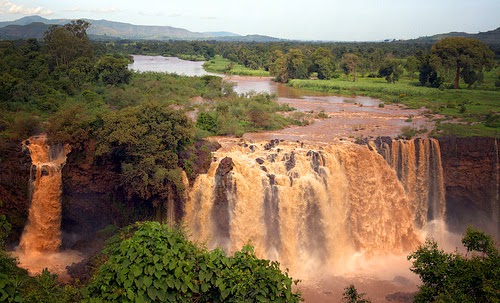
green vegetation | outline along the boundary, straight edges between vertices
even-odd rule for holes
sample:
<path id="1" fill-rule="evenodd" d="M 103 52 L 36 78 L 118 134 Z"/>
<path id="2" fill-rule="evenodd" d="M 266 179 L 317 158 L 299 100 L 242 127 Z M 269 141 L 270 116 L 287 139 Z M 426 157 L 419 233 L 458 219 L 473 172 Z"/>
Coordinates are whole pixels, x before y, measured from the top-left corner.
<path id="1" fill-rule="evenodd" d="M 496 137 L 500 136 L 498 125 L 492 122 L 498 118 L 500 91 L 492 89 L 485 90 L 477 89 L 471 89 L 451 90 L 447 89 L 439 90 L 434 88 L 422 86 L 408 79 L 400 79 L 396 84 L 389 84 L 381 78 L 359 77 L 356 82 L 349 81 L 345 79 L 315 80 L 291 80 L 289 84 L 295 88 L 313 90 L 348 96 L 357 95 L 368 96 L 381 99 L 386 104 L 394 103 L 403 104 L 411 108 L 419 108 L 424 107 L 429 109 L 429 114 L 439 114 L 444 115 L 444 119 L 438 120 L 438 131 L 435 135 L 444 134 L 452 134 L 460 136 L 469 136 L 478 135 Z M 493 81 L 487 78 L 485 82 Z"/>
<path id="2" fill-rule="evenodd" d="M 217 73 L 221 73 L 231 75 L 259 76 L 270 76 L 269 72 L 261 69 L 252 69 L 224 58 L 218 55 L 215 56 L 215 57 L 205 62 L 203 66 L 206 71 Z"/>
<path id="3" fill-rule="evenodd" d="M 358 293 L 356 287 L 352 284 L 345 288 L 344 289 L 343 297 L 341 302 L 344 303 L 370 303 L 372 302 L 368 299 L 364 299 L 363 297 L 367 294 L 363 293 Z"/>
<path id="4" fill-rule="evenodd" d="M 287 105 L 281 105 L 277 102 L 275 96 L 265 94 L 252 94 L 244 96 L 227 98 L 221 100 L 215 104 L 202 107 L 196 123 L 197 128 L 207 132 L 207 135 L 231 135 L 240 136 L 247 132 L 251 132 L 265 130 L 274 130 L 283 128 L 287 125 L 296 123 L 295 119 L 276 114 L 277 112 L 290 111 L 295 110 Z"/>
<path id="5" fill-rule="evenodd" d="M 458 90 L 459 86 L 460 76 L 462 76 L 466 84 L 470 86 L 480 79 L 482 72 L 484 68 L 492 68 L 494 65 L 494 53 L 484 44 L 478 40 L 470 38 L 458 37 L 449 37 L 441 40 L 434 44 L 430 52 L 430 59 L 433 65 L 437 69 L 441 68 L 450 71 L 454 74 L 454 88 Z"/>
<path id="6" fill-rule="evenodd" d="M 54 303 L 77 302 L 271 302 L 299 302 L 301 295 L 292 289 L 292 285 L 299 283 L 280 270 L 279 263 L 257 258 L 251 246 L 247 245 L 232 256 L 228 256 L 220 249 L 210 251 L 201 246 L 189 241 L 182 230 L 170 228 L 157 222 L 143 222 L 128 226 L 109 239 L 106 248 L 98 255 L 94 257 L 97 268 L 88 284 L 62 285 L 57 281 L 57 277 L 46 270 L 34 277 L 28 276 L 27 271 L 18 267 L 15 260 L 0 246 L 0 302 Z"/>
<path id="7" fill-rule="evenodd" d="M 298 302 L 301 296 L 292 290 L 292 284 L 297 282 L 281 271 L 277 262 L 258 259 L 255 255 L 251 246 L 247 245 L 232 256 L 228 256 L 220 249 L 210 251 L 187 240 L 182 230 L 169 228 L 156 222 L 145 222 L 136 224 L 124 229 L 113 239 L 105 250 L 106 260 L 101 266 L 89 285 L 84 290 L 84 302 L 100 302 L 104 301 L 121 302 L 234 302 Z"/>
<path id="8" fill-rule="evenodd" d="M 467 248 L 467 254 L 463 255 L 459 252 L 447 253 L 439 249 L 436 241 L 428 240 L 415 252 L 408 256 L 408 260 L 412 260 L 411 271 L 419 275 L 422 282 L 414 302 L 472 302 L 500 302 L 500 255 L 496 245 L 490 236 L 469 227 L 461 242 Z"/>
<path id="9" fill-rule="evenodd" d="M 117 155 L 115 159 L 121 163 L 121 181 L 129 199 L 137 199 L 148 202 L 159 209 L 159 213 L 164 214 L 167 203 L 173 203 L 173 197 L 182 196 L 184 188 L 182 177 L 182 171 L 179 165 L 178 154 L 186 150 L 193 140 L 194 128 L 191 122 L 182 111 L 172 109 L 159 103 L 149 102 L 133 107 L 127 107 L 119 111 L 113 111 L 103 118 L 102 128 L 97 131 L 97 156 L 108 154 Z"/>

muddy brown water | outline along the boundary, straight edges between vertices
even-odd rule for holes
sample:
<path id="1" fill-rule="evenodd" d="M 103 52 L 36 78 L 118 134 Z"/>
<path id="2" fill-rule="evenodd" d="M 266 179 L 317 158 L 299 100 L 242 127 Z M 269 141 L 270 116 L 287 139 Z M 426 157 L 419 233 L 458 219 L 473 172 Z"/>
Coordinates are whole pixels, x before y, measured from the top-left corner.
<path id="1" fill-rule="evenodd" d="M 279 139 L 317 143 L 329 143 L 341 139 L 353 140 L 360 137 L 395 136 L 400 134 L 403 127 L 408 126 L 416 129 L 424 127 L 430 131 L 433 127 L 432 121 L 425 117 L 425 109 L 411 110 L 399 105 L 380 105 L 382 101 L 368 97 L 352 96 L 334 96 L 323 93 L 300 90 L 276 83 L 269 77 L 221 76 L 227 80 L 236 83 L 235 91 L 240 94 L 255 92 L 263 92 L 277 95 L 279 103 L 286 103 L 313 118 L 311 124 L 301 127 L 291 127 L 276 131 L 245 134 L 243 138 L 248 141 L 264 141 L 274 139 Z M 391 293 L 400 292 L 410 293 L 417 290 L 418 278 L 409 271 L 410 264 L 404 255 L 382 257 L 377 260 L 365 261 L 361 259 L 351 264 L 352 269 L 334 276 L 293 277 L 303 280 L 296 289 L 301 291 L 306 302 L 340 302 L 344 288 L 353 283 L 362 292 L 374 302 L 387 302 L 386 296 Z M 192 62 L 169 57 L 134 56 L 134 63 L 128 67 L 138 71 L 168 72 L 190 76 L 215 75 L 202 70 L 203 62 Z M 329 117 L 325 119 L 314 118 L 321 111 Z"/>

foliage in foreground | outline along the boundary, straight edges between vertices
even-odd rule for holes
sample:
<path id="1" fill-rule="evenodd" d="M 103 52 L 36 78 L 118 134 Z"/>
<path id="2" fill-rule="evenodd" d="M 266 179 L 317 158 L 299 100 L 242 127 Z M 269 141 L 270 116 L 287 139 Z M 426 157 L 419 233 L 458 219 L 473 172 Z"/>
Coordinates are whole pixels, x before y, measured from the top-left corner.
<path id="1" fill-rule="evenodd" d="M 423 283 L 414 299 L 416 303 L 422 302 L 461 302 L 465 303 L 480 302 L 500 302 L 500 255 L 495 243 L 490 236 L 469 227 L 461 243 L 468 249 L 466 256 L 458 252 L 447 253 L 439 249 L 435 241 L 429 240 L 415 252 L 409 255 L 408 259 L 413 261 L 410 270 L 419 275 Z"/>
<path id="2" fill-rule="evenodd" d="M 368 299 L 364 299 L 365 293 L 359 293 L 356 288 L 353 284 L 352 284 L 345 288 L 344 289 L 343 297 L 341 302 L 346 303 L 370 303 L 372 302 Z"/>
<path id="3" fill-rule="evenodd" d="M 109 258 L 100 268 L 92 281 L 84 291 L 84 302 L 208 302 L 298 302 L 301 296 L 292 290 L 292 283 L 298 283 L 290 278 L 286 272 L 281 272 L 278 263 L 256 258 L 251 246 L 246 246 L 231 257 L 218 249 L 211 251 L 202 248 L 187 240 L 183 232 L 178 229 L 170 229 L 165 225 L 155 222 L 142 222 L 125 228 L 119 235 L 110 241 L 106 253 Z"/>

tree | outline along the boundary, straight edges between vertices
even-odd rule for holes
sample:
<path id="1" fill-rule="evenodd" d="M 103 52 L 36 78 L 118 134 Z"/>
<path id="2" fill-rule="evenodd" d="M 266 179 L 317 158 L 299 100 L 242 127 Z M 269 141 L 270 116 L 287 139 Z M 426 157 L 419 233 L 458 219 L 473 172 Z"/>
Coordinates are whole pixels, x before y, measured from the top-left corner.
<path id="1" fill-rule="evenodd" d="M 283 52 L 279 50 L 275 50 L 270 58 L 269 71 L 272 76 L 273 76 L 275 81 L 284 83 L 288 82 L 289 78 L 289 76 L 287 68 L 287 60 L 286 56 Z"/>
<path id="2" fill-rule="evenodd" d="M 342 63 L 342 68 L 347 77 L 348 80 L 351 73 L 353 76 L 353 82 L 357 81 L 356 80 L 356 74 L 358 66 L 360 63 L 360 58 L 356 54 L 350 53 L 348 53 L 343 56 Z"/>
<path id="3" fill-rule="evenodd" d="M 410 79 L 413 79 L 414 74 L 418 69 L 418 62 L 415 56 L 411 55 L 406 58 L 404 65 L 404 67 L 408 73 Z"/>
<path id="4" fill-rule="evenodd" d="M 303 79 L 308 77 L 308 65 L 306 62 L 306 58 L 300 49 L 290 49 L 287 55 L 277 49 L 270 58 L 271 61 L 269 69 L 271 75 L 274 76 L 276 81 L 280 82 L 285 83 L 289 81 L 289 79 Z"/>
<path id="5" fill-rule="evenodd" d="M 77 20 L 69 23 L 61 27 L 56 25 L 50 27 L 44 34 L 43 39 L 47 48 L 47 50 L 52 68 L 63 67 L 68 68 L 77 58 L 84 57 L 91 58 L 93 55 L 92 46 L 87 36 L 86 31 L 90 25 L 89 21 Z"/>
<path id="6" fill-rule="evenodd" d="M 318 79 L 330 79 L 333 68 L 333 57 L 331 52 L 328 48 L 321 47 L 314 51 L 311 57 L 313 66 L 312 65 L 312 70 L 318 73 Z"/>
<path id="7" fill-rule="evenodd" d="M 295 49 L 290 49 L 287 55 L 287 68 L 289 76 L 289 79 L 304 79 L 308 77 L 308 70 L 306 62 L 306 58 L 300 49 L 294 48 Z"/>
<path id="8" fill-rule="evenodd" d="M 370 303 L 372 302 L 368 299 L 364 299 L 363 297 L 367 294 L 363 293 L 358 293 L 356 287 L 352 284 L 345 288 L 344 289 L 343 297 L 341 302 L 346 303 Z"/>
<path id="9" fill-rule="evenodd" d="M 112 112 L 104 118 L 102 129 L 98 133 L 98 143 L 96 151 L 98 155 L 111 154 L 121 163 L 121 180 L 128 197 L 150 202 L 158 211 L 159 220 L 163 219 L 163 211 L 174 202 L 175 197 L 182 196 L 184 189 L 181 170 L 178 164 L 178 154 L 183 151 L 191 144 L 194 134 L 194 127 L 188 117 L 181 111 L 175 110 L 156 102 L 148 102 L 135 107 L 128 107 L 116 112 Z M 167 213 L 168 216 L 175 216 L 175 213 Z"/>
<path id="10" fill-rule="evenodd" d="M 84 302 L 231 302 L 299 302 L 301 296 L 292 290 L 293 281 L 286 272 L 280 272 L 279 263 L 257 258 L 249 244 L 232 256 L 228 256 L 220 249 L 210 251 L 189 241 L 182 230 L 170 228 L 157 222 L 142 222 L 125 228 L 116 236 L 110 240 L 104 252 L 106 261 L 99 267 L 98 271 L 84 291 Z"/>
<path id="11" fill-rule="evenodd" d="M 435 241 L 429 239 L 413 253 L 408 256 L 408 260 L 412 260 L 412 266 L 410 270 L 419 275 L 422 282 L 414 302 L 471 302 L 500 302 L 500 255 L 495 243 L 490 236 L 472 228 L 468 228 L 461 242 L 467 248 L 467 254 L 463 256 L 460 252 L 447 253 L 440 249 Z"/>
<path id="12" fill-rule="evenodd" d="M 476 39 L 461 37 L 449 37 L 441 40 L 432 46 L 430 53 L 430 60 L 432 65 L 437 69 L 444 68 L 444 69 L 453 71 L 455 76 L 454 81 L 454 88 L 458 90 L 460 77 L 464 72 L 464 70 L 469 72 L 471 71 L 480 72 L 485 68 L 489 69 L 494 66 L 494 54 L 485 44 Z"/>
<path id="13" fill-rule="evenodd" d="M 419 77 L 419 81 L 422 86 L 430 85 L 432 87 L 439 87 L 443 81 L 441 77 L 438 77 L 437 73 L 435 69 L 430 62 L 430 55 L 422 52 L 418 52 L 417 55 L 418 65 Z"/>
<path id="14" fill-rule="evenodd" d="M 402 74 L 402 70 L 400 66 L 400 64 L 398 60 L 393 58 L 386 58 L 379 71 L 379 76 L 384 77 L 388 83 L 394 83 L 399 80 L 400 75 Z"/>
<path id="15" fill-rule="evenodd" d="M 98 80 L 106 84 L 112 85 L 127 84 L 129 83 L 132 74 L 128 67 L 128 60 L 122 56 L 118 55 L 113 56 L 111 55 L 106 55 L 101 57 L 96 64 L 96 68 L 97 76 Z"/>

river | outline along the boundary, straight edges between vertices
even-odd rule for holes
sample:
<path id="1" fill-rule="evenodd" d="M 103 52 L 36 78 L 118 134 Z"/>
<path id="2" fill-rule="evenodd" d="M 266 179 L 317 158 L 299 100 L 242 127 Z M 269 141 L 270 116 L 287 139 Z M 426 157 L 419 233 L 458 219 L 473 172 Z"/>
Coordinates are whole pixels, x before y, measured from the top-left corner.
<path id="1" fill-rule="evenodd" d="M 408 109 L 399 104 L 388 104 L 380 105 L 384 102 L 377 99 L 361 96 L 337 96 L 319 92 L 300 90 L 275 82 L 269 77 L 230 76 L 206 72 L 202 66 L 204 62 L 196 62 L 183 60 L 173 57 L 151 56 L 134 55 L 134 62 L 128 68 L 139 71 L 150 71 L 174 73 L 189 76 L 217 75 L 236 84 L 234 91 L 242 95 L 253 91 L 276 94 L 280 103 L 287 103 L 303 113 L 309 115 L 314 122 L 306 126 L 298 127 L 290 127 L 282 130 L 267 132 L 245 134 L 243 138 L 248 140 L 261 141 L 274 139 L 295 140 L 314 142 L 331 142 L 340 138 L 352 140 L 359 138 L 372 138 L 380 136 L 388 136 L 395 137 L 402 133 L 404 127 L 420 130 L 432 131 L 434 124 L 429 118 L 425 117 L 425 109 Z M 323 112 L 330 118 L 326 119 L 314 119 L 319 112 Z"/>

